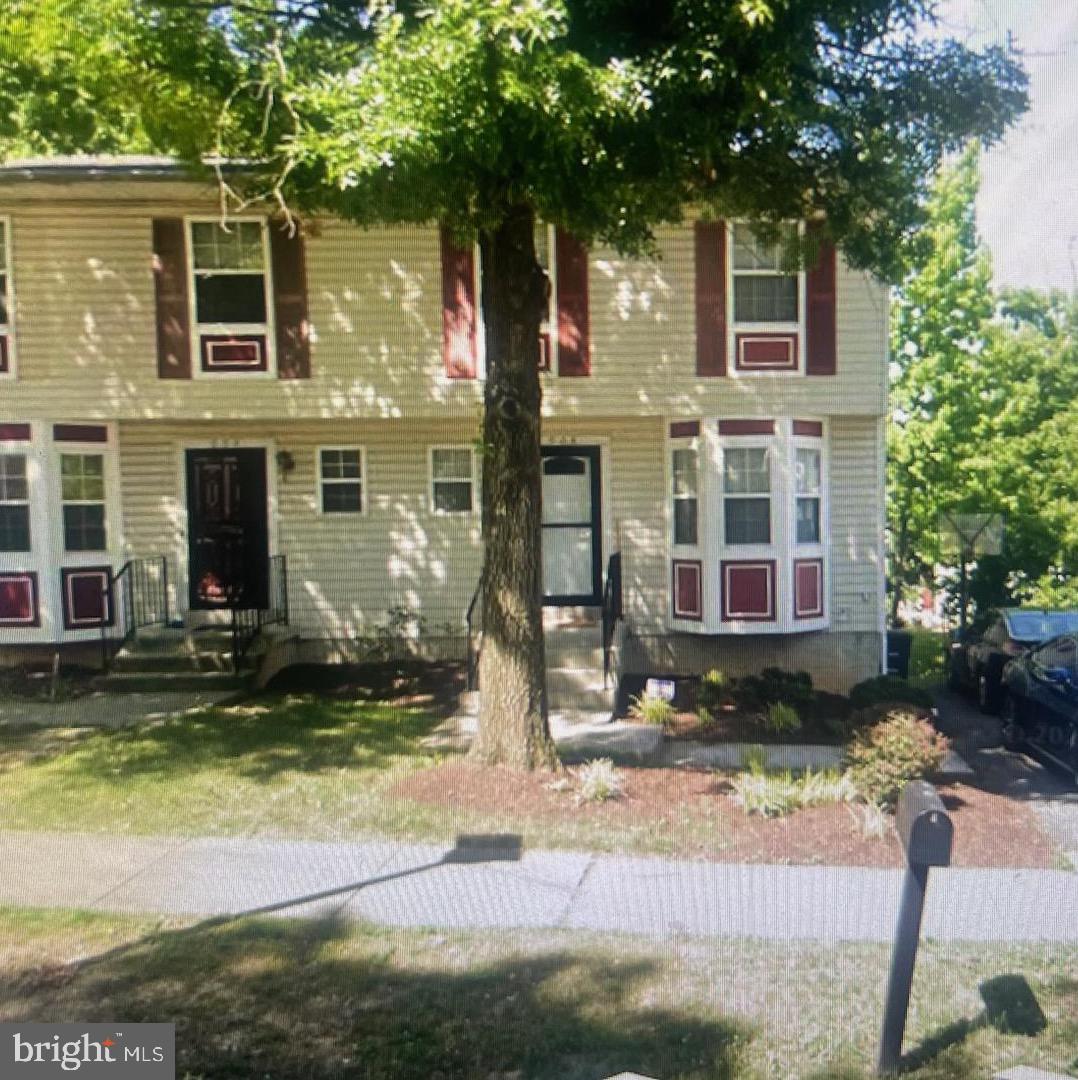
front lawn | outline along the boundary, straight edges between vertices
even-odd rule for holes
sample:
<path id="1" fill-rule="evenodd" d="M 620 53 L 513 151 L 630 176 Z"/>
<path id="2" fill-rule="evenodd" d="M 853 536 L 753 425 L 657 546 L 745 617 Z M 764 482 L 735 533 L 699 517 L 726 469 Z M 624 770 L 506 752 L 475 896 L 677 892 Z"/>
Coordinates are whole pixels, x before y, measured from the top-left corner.
<path id="1" fill-rule="evenodd" d="M 256 698 L 240 705 L 202 709 L 177 719 L 123 730 L 53 729 L 0 732 L 0 829 L 79 832 L 290 837 L 331 840 L 382 837 L 449 842 L 461 832 L 514 832 L 530 847 L 711 858 L 732 861 L 898 865 L 901 857 L 893 833 L 880 840 L 861 835 L 856 808 L 842 804 L 814 807 L 777 820 L 748 816 L 734 802 L 727 774 L 711 770 L 623 768 L 623 797 L 596 804 L 581 802 L 573 774 L 561 779 L 480 766 L 423 744 L 438 722 L 422 701 L 409 705 L 304 695 Z M 1027 805 L 962 784 L 941 787 L 956 820 L 958 865 L 1051 866 L 1053 852 Z"/>
<path id="2" fill-rule="evenodd" d="M 335 921 L 244 919 L 215 925 L 0 908 L 0 1020 L 175 1021 L 180 1076 L 193 1080 L 248 1077 L 305 1080 L 593 1080 L 630 1069 L 668 1080 L 798 1080 L 813 1074 L 867 1080 L 877 1045 L 888 950 L 879 945 L 778 943 L 680 938 L 661 941 L 553 931 L 463 933 L 378 928 Z M 906 1044 L 914 1080 L 977 1080 L 1021 1062 L 1059 1071 L 1078 1068 L 1078 950 L 1060 947 L 928 944 L 920 951 Z M 1044 1029 L 1026 1033 L 1013 1030 L 1024 976 L 1044 1016 Z"/>

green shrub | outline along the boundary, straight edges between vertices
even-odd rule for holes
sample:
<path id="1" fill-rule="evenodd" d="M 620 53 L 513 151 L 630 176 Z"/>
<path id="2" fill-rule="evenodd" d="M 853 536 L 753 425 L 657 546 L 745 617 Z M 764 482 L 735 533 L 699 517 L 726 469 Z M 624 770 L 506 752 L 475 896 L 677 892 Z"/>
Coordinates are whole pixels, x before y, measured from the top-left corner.
<path id="1" fill-rule="evenodd" d="M 798 775 L 789 770 L 777 771 L 751 771 L 740 774 L 731 782 L 734 800 L 746 813 L 767 817 L 784 816 L 801 808 L 841 802 L 849 803 L 857 797 L 857 791 L 848 774 L 832 770 L 817 772 L 808 770 Z"/>
<path id="2" fill-rule="evenodd" d="M 885 702 L 906 703 L 929 709 L 933 706 L 933 698 L 929 692 L 911 685 L 903 679 L 895 675 L 881 675 L 860 682 L 851 689 L 849 699 L 854 709 L 861 709 L 874 704 Z"/>
<path id="3" fill-rule="evenodd" d="M 697 706 L 709 713 L 713 713 L 728 703 L 731 699 L 732 680 L 722 671 L 712 668 L 701 677 L 697 695 Z"/>
<path id="4" fill-rule="evenodd" d="M 661 698 L 644 694 L 630 700 L 629 717 L 638 722 L 663 726 L 672 723 L 675 716 L 675 711 L 671 703 Z"/>
<path id="5" fill-rule="evenodd" d="M 738 708 L 746 712 L 760 712 L 775 703 L 787 704 L 801 710 L 811 706 L 814 697 L 811 676 L 805 672 L 788 672 L 776 667 L 766 667 L 757 675 L 748 675 L 738 679 L 732 690 L 733 699 Z"/>
<path id="6" fill-rule="evenodd" d="M 924 778 L 938 770 L 949 747 L 948 741 L 913 710 L 893 709 L 877 723 L 857 733 L 847 748 L 847 756 L 851 777 L 858 790 L 867 801 L 890 809 L 894 807 L 904 787 L 912 781 Z"/>
<path id="7" fill-rule="evenodd" d="M 750 773 L 754 775 L 762 775 L 766 770 L 768 759 L 768 753 L 765 747 L 759 744 L 754 744 L 747 747 L 742 756 L 743 767 Z"/>
<path id="8" fill-rule="evenodd" d="M 790 734 L 801 729 L 801 721 L 796 709 L 785 703 L 776 702 L 768 706 L 764 721 L 764 726 L 766 730 L 774 734 Z"/>
<path id="9" fill-rule="evenodd" d="M 622 794 L 624 783 L 622 775 L 618 772 L 610 759 L 602 758 L 587 761 L 578 771 L 579 792 L 582 800 L 590 802 L 599 802 L 618 797 Z"/>

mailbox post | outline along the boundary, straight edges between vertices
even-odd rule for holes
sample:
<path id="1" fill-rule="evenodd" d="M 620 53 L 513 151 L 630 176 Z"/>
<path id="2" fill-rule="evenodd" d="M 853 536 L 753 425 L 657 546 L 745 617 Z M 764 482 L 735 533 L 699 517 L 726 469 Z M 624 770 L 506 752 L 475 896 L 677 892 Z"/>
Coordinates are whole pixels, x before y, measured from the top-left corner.
<path id="1" fill-rule="evenodd" d="M 881 1074 L 895 1073 L 899 1064 L 930 867 L 950 865 L 953 836 L 953 825 L 934 787 L 925 781 L 914 781 L 903 790 L 896 811 L 896 826 L 907 860 L 889 975 L 877 1070 Z"/>

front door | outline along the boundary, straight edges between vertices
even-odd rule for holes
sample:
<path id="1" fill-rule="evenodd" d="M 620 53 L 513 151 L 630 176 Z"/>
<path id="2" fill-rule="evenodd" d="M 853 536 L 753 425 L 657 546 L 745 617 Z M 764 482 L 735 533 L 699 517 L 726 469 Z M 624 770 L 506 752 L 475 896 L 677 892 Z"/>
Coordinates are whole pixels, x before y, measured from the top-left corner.
<path id="1" fill-rule="evenodd" d="M 542 550 L 544 603 L 548 605 L 598 605 L 601 601 L 601 579 L 600 456 L 598 447 L 560 446 L 542 448 Z"/>
<path id="2" fill-rule="evenodd" d="M 268 607 L 268 572 L 269 564 L 266 465 L 266 450 L 258 449 L 196 449 L 186 451 L 185 462 L 188 518 L 189 576 L 189 605 L 192 610 L 261 609 Z"/>

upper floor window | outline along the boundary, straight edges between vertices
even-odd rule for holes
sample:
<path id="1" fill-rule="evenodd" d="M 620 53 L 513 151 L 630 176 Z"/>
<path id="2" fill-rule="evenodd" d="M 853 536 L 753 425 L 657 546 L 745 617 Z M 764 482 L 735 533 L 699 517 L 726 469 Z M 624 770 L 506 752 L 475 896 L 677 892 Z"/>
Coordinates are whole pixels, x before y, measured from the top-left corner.
<path id="1" fill-rule="evenodd" d="M 322 513 L 361 513 L 364 509 L 364 465 L 362 449 L 357 447 L 322 448 L 319 452 L 319 470 L 320 504 Z"/>
<path id="2" fill-rule="evenodd" d="M 558 327 L 556 261 L 556 232 L 553 226 L 537 220 L 534 225 L 534 243 L 537 260 L 547 278 L 548 286 L 547 307 L 540 325 L 540 357 L 539 366 L 542 371 L 557 371 Z"/>
<path id="3" fill-rule="evenodd" d="M 196 345 L 199 355 L 198 369 L 203 372 L 222 372 L 267 371 L 269 367 L 270 335 L 267 241 L 264 223 L 260 220 L 234 220 L 223 226 L 219 221 L 196 221 L 190 221 L 192 292 Z"/>
<path id="4" fill-rule="evenodd" d="M 62 454 L 60 459 L 62 512 L 65 550 L 69 552 L 106 550 L 104 455 L 98 454 Z"/>
<path id="5" fill-rule="evenodd" d="M 819 543 L 821 538 L 821 491 L 822 487 L 821 454 L 818 449 L 800 447 L 795 450 L 796 538 L 798 544 Z"/>
<path id="6" fill-rule="evenodd" d="M 0 552 L 30 552 L 29 496 L 26 454 L 0 454 Z"/>
<path id="7" fill-rule="evenodd" d="M 11 372 L 12 362 L 11 327 L 13 300 L 11 274 L 11 263 L 9 247 L 9 226 L 5 219 L 0 218 L 0 374 Z"/>
<path id="8" fill-rule="evenodd" d="M 769 450 L 759 447 L 727 447 L 724 452 L 723 491 L 724 539 L 727 545 L 769 544 L 771 540 L 771 484 Z"/>
<path id="9" fill-rule="evenodd" d="M 473 451 L 468 447 L 437 447 L 431 449 L 431 506 L 436 513 L 470 513 L 474 506 L 474 480 Z"/>
<path id="10" fill-rule="evenodd" d="M 785 266 L 785 250 L 796 234 L 794 225 L 786 226 L 779 242 L 767 245 L 756 238 L 748 225 L 738 223 L 733 228 L 733 293 L 735 322 L 761 324 L 797 324 L 800 318 L 799 273 Z"/>
<path id="11" fill-rule="evenodd" d="M 673 514 L 674 543 L 678 545 L 696 545 L 698 541 L 698 454 L 695 448 L 683 447 L 672 450 L 671 470 Z"/>

